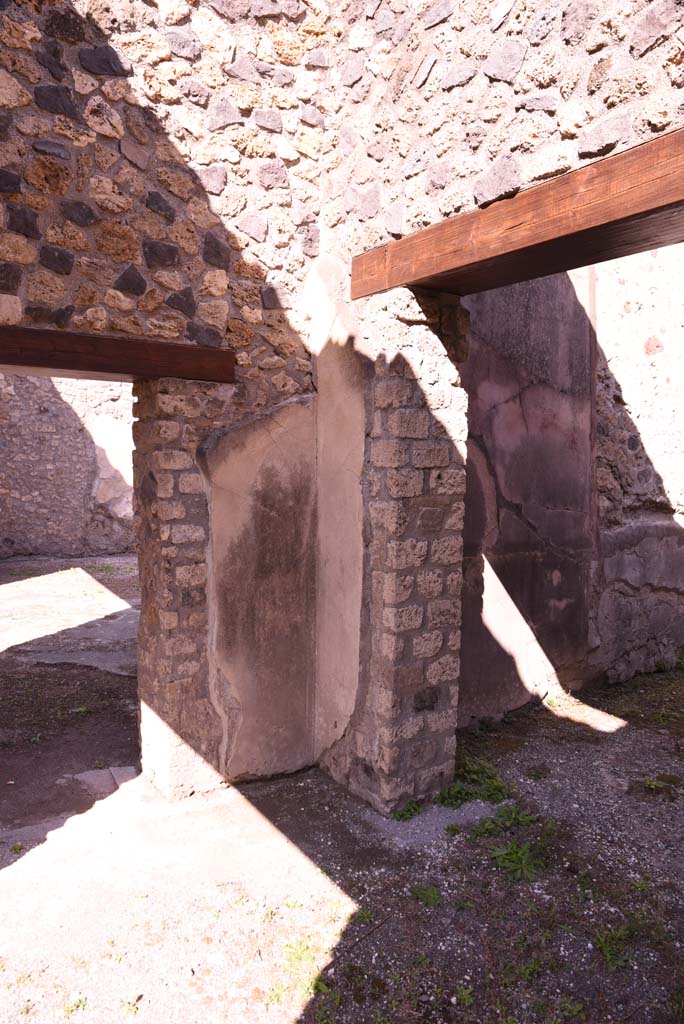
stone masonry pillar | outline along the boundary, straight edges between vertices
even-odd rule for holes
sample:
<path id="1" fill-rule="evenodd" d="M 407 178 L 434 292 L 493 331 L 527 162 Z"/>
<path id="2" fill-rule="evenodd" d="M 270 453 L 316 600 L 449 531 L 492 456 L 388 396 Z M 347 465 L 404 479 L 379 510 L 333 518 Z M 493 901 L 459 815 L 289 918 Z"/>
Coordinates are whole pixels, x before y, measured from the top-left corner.
<path id="1" fill-rule="evenodd" d="M 369 339 L 381 339 L 385 352 L 377 353 L 367 388 L 367 437 L 363 484 L 366 519 L 365 581 L 359 696 L 352 720 L 343 740 L 329 752 L 324 761 L 331 774 L 384 813 L 411 799 L 432 796 L 453 776 L 459 664 L 466 436 L 466 398 L 454 363 L 463 329 L 463 313 L 453 300 L 424 296 L 419 304 L 409 293 L 393 293 L 365 305 L 366 353 L 372 349 Z"/>
<path id="2" fill-rule="evenodd" d="M 222 781 L 219 758 L 223 710 L 213 693 L 207 665 L 207 549 L 209 533 L 209 514 L 202 475 L 195 459 L 198 446 L 211 431 L 224 426 L 234 390 L 231 386 L 162 379 L 153 381 L 137 381 L 135 385 L 134 464 L 135 507 L 142 599 L 138 660 L 142 765 L 144 774 L 167 796 L 176 797 L 214 788 Z"/>

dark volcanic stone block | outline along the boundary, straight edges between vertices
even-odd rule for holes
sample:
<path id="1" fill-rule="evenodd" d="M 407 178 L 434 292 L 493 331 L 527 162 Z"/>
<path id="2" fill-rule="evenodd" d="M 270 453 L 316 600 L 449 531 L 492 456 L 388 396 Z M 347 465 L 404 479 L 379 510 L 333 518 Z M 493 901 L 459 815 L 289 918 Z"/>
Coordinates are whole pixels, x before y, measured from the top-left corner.
<path id="1" fill-rule="evenodd" d="M 19 174 L 7 169 L 0 169 L 0 192 L 8 193 L 19 192 L 21 188 L 21 180 Z"/>
<path id="2" fill-rule="evenodd" d="M 181 312 L 189 319 L 193 317 L 197 309 L 197 305 L 191 287 L 171 293 L 165 300 L 166 305 Z"/>
<path id="3" fill-rule="evenodd" d="M 61 210 L 66 219 L 82 227 L 88 226 L 98 222 L 100 219 L 96 212 L 87 204 L 81 201 L 73 200 L 64 200 L 60 202 Z"/>
<path id="4" fill-rule="evenodd" d="M 114 287 L 121 292 L 138 296 L 142 296 L 147 289 L 147 283 L 144 277 L 134 265 L 130 265 L 114 280 Z"/>
<path id="5" fill-rule="evenodd" d="M 98 76 L 118 76 L 123 77 L 128 76 L 133 72 L 130 62 L 123 60 L 114 48 L 107 44 L 103 44 L 93 48 L 80 48 L 79 53 L 79 59 L 82 66 L 86 71 Z"/>
<path id="6" fill-rule="evenodd" d="M 61 247 L 52 245 L 45 245 L 41 247 L 39 254 L 39 260 L 41 264 L 55 273 L 65 276 L 70 275 L 73 269 L 74 261 L 74 255 L 67 250 Z"/>
<path id="7" fill-rule="evenodd" d="M 186 333 L 189 338 L 197 344 L 206 347 L 220 347 L 223 339 L 221 334 L 217 329 L 191 321 L 188 323 Z"/>
<path id="8" fill-rule="evenodd" d="M 66 161 L 70 160 L 71 152 L 68 146 L 54 140 L 46 139 L 33 142 L 33 148 L 36 152 L 54 157 Z"/>
<path id="9" fill-rule="evenodd" d="M 64 328 L 72 317 L 75 310 L 73 305 L 59 308 L 54 310 L 46 306 L 35 304 L 31 304 L 26 307 L 26 316 L 34 322 L 52 324 L 60 328 Z"/>
<path id="10" fill-rule="evenodd" d="M 203 259 L 209 264 L 218 268 L 228 270 L 230 266 L 230 260 L 231 252 L 229 247 L 224 243 L 212 232 L 207 232 L 204 240 L 203 249 Z"/>
<path id="11" fill-rule="evenodd" d="M 146 239 L 142 244 L 144 258 L 147 265 L 151 269 L 168 267 L 177 265 L 179 256 L 179 250 L 178 246 L 172 244 L 157 240 Z"/>
<path id="12" fill-rule="evenodd" d="M 45 35 L 54 37 L 71 44 L 76 44 L 85 40 L 85 27 L 84 20 L 76 12 L 68 10 L 55 10 L 48 14 L 45 24 Z"/>
<path id="13" fill-rule="evenodd" d="M 159 191 L 152 191 L 147 194 L 146 206 L 154 212 L 162 216 L 170 222 L 175 221 L 175 211 L 173 207 L 165 197 Z"/>
<path id="14" fill-rule="evenodd" d="M 47 69 L 55 80 L 62 82 L 66 74 L 67 68 L 62 59 L 63 53 L 61 45 L 54 40 L 45 40 L 41 49 L 37 52 L 36 56 L 37 62 Z"/>
<path id="15" fill-rule="evenodd" d="M 69 88 L 65 86 L 47 85 L 40 85 L 35 87 L 34 92 L 35 101 L 38 107 L 51 113 L 64 115 L 72 119 L 78 118 L 79 114 Z"/>
<path id="16" fill-rule="evenodd" d="M 7 210 L 7 229 L 31 239 L 40 239 L 41 235 L 38 225 L 38 216 L 37 212 L 26 206 L 8 203 L 6 208 Z"/>
<path id="17" fill-rule="evenodd" d="M 7 294 L 17 294 L 18 289 L 21 281 L 21 268 L 18 264 L 4 262 L 0 264 L 0 293 Z"/>

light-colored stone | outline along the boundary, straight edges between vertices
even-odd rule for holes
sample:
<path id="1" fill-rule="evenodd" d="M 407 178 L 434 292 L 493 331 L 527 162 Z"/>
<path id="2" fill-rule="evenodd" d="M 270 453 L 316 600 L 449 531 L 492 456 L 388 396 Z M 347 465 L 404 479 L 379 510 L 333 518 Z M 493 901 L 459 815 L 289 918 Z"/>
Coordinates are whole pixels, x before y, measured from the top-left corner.
<path id="1" fill-rule="evenodd" d="M 8 109 L 13 109 L 26 106 L 31 102 L 31 95 L 14 77 L 0 67 L 0 107 Z"/>
<path id="2" fill-rule="evenodd" d="M 21 300 L 18 296 L 10 295 L 0 294 L 0 322 L 4 325 L 11 325 L 20 324 L 22 317 L 22 304 Z"/>
<path id="3" fill-rule="evenodd" d="M 86 106 L 83 115 L 88 126 L 97 133 L 109 138 L 122 139 L 124 135 L 124 126 L 120 115 L 100 97 L 91 97 Z"/>

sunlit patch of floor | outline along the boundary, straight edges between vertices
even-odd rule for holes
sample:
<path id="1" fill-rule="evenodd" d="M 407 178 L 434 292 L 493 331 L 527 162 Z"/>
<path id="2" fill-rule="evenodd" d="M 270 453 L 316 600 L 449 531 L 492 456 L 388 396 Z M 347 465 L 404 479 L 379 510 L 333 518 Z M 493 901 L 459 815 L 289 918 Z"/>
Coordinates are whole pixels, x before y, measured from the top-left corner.
<path id="1" fill-rule="evenodd" d="M 129 608 L 130 604 L 115 594 L 81 567 L 73 567 L 35 577 L 8 580 L 0 585 L 0 651 L 52 634 L 79 626 L 112 613 Z"/>
<path id="2" fill-rule="evenodd" d="M 207 1019 L 293 1021 L 313 995 L 317 976 L 329 960 L 357 904 L 234 788 L 209 798 L 197 797 L 173 805 L 164 801 L 139 777 L 48 834 L 47 839 L 0 873 L 0 902 L 4 908 L 0 928 L 0 1002 L 15 1020 L 23 1013 L 39 1020 L 61 1020 L 67 1007 L 87 1008 L 98 1023 L 121 1020 L 126 1007 L 142 1021 L 191 1021 L 206 1013 Z"/>

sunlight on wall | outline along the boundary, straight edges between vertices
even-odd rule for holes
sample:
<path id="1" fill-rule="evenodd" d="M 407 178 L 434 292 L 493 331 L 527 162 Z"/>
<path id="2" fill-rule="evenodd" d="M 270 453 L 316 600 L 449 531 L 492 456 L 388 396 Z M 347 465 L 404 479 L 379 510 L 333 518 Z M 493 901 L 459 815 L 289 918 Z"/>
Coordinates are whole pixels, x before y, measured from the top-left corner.
<path id="1" fill-rule="evenodd" d="M 131 607 L 129 603 L 118 596 L 80 567 L 72 568 L 35 577 L 0 584 L 0 651 L 75 627 Z"/>
<path id="2" fill-rule="evenodd" d="M 547 709 L 557 716 L 580 724 L 584 724 L 600 732 L 612 733 L 626 726 L 626 720 L 591 707 L 564 690 L 551 663 L 539 643 L 533 631 L 504 587 L 488 560 L 485 557 L 483 576 L 484 583 L 482 621 L 496 641 L 514 660 L 520 680 L 531 695 L 541 700 Z"/>

